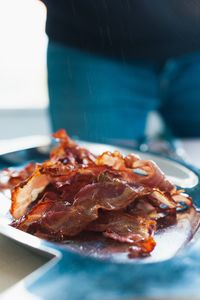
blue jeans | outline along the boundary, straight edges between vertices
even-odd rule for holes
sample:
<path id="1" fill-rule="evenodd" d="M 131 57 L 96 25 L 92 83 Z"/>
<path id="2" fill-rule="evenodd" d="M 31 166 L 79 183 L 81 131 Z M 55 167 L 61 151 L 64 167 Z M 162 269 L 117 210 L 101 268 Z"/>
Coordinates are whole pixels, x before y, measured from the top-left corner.
<path id="1" fill-rule="evenodd" d="M 172 58 L 166 61 L 146 60 L 135 60 L 127 62 L 119 61 L 95 55 L 72 48 L 63 46 L 50 42 L 48 48 L 48 81 L 50 105 L 49 107 L 53 130 L 60 128 L 65 128 L 71 136 L 86 140 L 101 142 L 107 142 L 113 140 L 135 140 L 144 136 L 147 116 L 150 111 L 158 111 L 173 134 L 179 137 L 200 137 L 200 52 L 186 55 L 176 58 Z"/>

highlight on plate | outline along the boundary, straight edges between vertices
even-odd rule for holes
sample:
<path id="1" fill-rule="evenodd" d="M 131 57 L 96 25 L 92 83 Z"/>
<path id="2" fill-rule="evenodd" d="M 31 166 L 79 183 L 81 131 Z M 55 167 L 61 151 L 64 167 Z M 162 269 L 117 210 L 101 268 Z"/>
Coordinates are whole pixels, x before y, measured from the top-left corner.
<path id="1" fill-rule="evenodd" d="M 58 141 L 57 146 L 51 151 L 49 159 L 41 163 L 31 163 L 20 171 L 3 170 L 2 174 L 7 176 L 7 182 L 0 183 L 0 189 L 11 189 L 11 207 L 10 212 L 13 219 L 11 226 L 41 238 L 59 242 L 64 241 L 88 232 L 94 232 L 98 235 L 103 235 L 106 239 L 110 239 L 129 245 L 129 258 L 148 256 L 153 250 L 156 245 L 154 238 L 154 234 L 163 228 L 168 227 L 176 223 L 178 211 L 183 207 L 192 206 L 192 199 L 182 190 L 178 190 L 175 185 L 168 180 L 160 169 L 153 161 L 140 159 L 137 155 L 131 153 L 125 157 L 117 151 L 113 152 L 105 152 L 98 156 L 94 155 L 88 150 L 77 145 L 62 128 L 52 136 Z"/>

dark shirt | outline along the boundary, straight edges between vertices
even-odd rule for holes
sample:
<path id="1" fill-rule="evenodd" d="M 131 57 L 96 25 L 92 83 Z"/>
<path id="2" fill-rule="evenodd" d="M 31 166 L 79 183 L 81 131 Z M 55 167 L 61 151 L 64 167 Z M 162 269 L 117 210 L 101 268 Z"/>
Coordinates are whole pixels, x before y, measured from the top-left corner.
<path id="1" fill-rule="evenodd" d="M 47 16 L 46 31 L 50 39 L 63 44 L 106 55 L 128 58 L 153 58 L 166 59 L 166 58 L 200 50 L 200 0 L 43 0 L 47 7 Z"/>

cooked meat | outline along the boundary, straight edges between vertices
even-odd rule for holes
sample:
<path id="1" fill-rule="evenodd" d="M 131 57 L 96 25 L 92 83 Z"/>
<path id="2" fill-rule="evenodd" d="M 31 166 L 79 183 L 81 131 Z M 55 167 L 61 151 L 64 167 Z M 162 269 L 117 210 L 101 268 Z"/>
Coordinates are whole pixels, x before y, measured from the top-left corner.
<path id="1" fill-rule="evenodd" d="M 150 254 L 155 247 L 154 234 L 159 228 L 167 227 L 176 222 L 176 208 L 180 207 L 183 203 L 188 206 L 192 206 L 192 199 L 182 191 L 178 189 L 166 178 L 164 174 L 154 162 L 146 160 L 141 160 L 138 156 L 131 154 L 125 157 L 118 152 L 106 152 L 98 156 L 93 155 L 90 151 L 79 146 L 69 138 L 63 129 L 53 135 L 59 142 L 58 146 L 52 150 L 49 160 L 37 165 L 30 171 L 21 171 L 23 175 L 12 190 L 12 199 L 11 212 L 13 219 L 12 226 L 36 236 L 56 241 L 65 240 L 87 231 L 94 231 L 100 233 L 107 238 L 112 239 L 120 243 L 130 244 L 130 257 L 142 257 Z"/>

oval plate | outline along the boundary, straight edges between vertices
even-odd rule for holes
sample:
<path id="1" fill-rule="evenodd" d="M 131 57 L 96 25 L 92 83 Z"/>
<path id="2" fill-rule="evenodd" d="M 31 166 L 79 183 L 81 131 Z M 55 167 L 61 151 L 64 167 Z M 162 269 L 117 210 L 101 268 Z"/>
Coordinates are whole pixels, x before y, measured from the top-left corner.
<path id="1" fill-rule="evenodd" d="M 56 257 L 25 280 L 26 289 L 40 295 L 42 290 L 43 297 L 50 299 L 52 295 L 57 298 L 65 299 L 66 287 L 62 281 L 64 277 L 68 283 L 75 280 L 76 276 L 73 270 L 79 275 L 83 272 L 83 283 L 77 288 L 70 286 L 68 292 L 71 299 L 79 299 L 78 294 L 89 289 L 92 296 L 97 290 L 102 299 L 109 294 L 115 294 L 116 298 L 120 296 L 133 295 L 144 296 L 147 291 L 136 286 L 134 282 L 138 282 L 139 277 L 141 286 L 145 285 L 148 290 L 148 295 L 155 294 L 149 291 L 154 287 L 156 291 L 156 296 L 165 290 L 161 288 L 160 281 L 155 285 L 155 281 L 161 270 L 161 265 L 172 266 L 177 263 L 182 256 L 189 257 L 189 253 L 195 248 L 198 243 L 199 213 L 193 209 L 187 211 L 178 215 L 178 220 L 177 224 L 157 233 L 155 237 L 157 244 L 150 257 L 143 259 L 129 259 L 127 255 L 127 249 L 122 244 L 92 235 L 74 239 L 61 244 L 47 242 L 23 232 L 9 226 L 10 218 L 8 211 L 10 205 L 10 201 L 2 195 L 2 199 L 0 203 L 0 232 L 5 235 L 33 249 L 43 251 L 51 254 Z M 193 198 L 194 203 L 198 208 L 200 201 L 200 176 L 198 170 L 193 167 L 181 162 L 167 158 L 151 153 L 142 153 L 134 150 L 134 153 L 139 154 L 142 159 L 151 159 L 155 161 L 169 178 L 178 186 L 185 189 Z M 11 165 L 19 167 L 29 161 L 39 161 L 48 157 L 50 146 L 45 147 L 28 149 L 11 153 L 5 154 L 0 157 L 0 162 L 5 165 Z M 89 149 L 96 154 L 102 153 L 104 151 L 111 151 L 118 150 L 125 155 L 132 151 L 129 149 L 100 144 L 81 142 L 80 144 Z M 106 283 L 104 277 L 107 272 L 115 277 L 116 282 L 109 278 Z M 57 283 L 53 289 L 47 286 L 55 279 L 55 274 L 57 274 Z M 91 266 L 96 266 L 93 270 L 94 274 L 98 275 L 96 279 L 92 274 Z M 166 273 L 169 278 L 167 280 L 174 278 L 174 274 Z M 97 286 L 100 277 L 105 284 Z M 146 271 L 152 269 L 149 280 Z M 109 267 L 111 273 L 105 270 L 105 266 Z M 155 277 L 155 270 L 159 267 L 158 272 Z M 96 286 L 91 288 L 91 281 Z M 130 278 L 135 281 L 130 284 Z M 120 274 L 124 274 L 123 281 Z M 105 292 L 103 286 L 107 286 Z M 110 287 L 107 285 L 110 281 Z"/>

